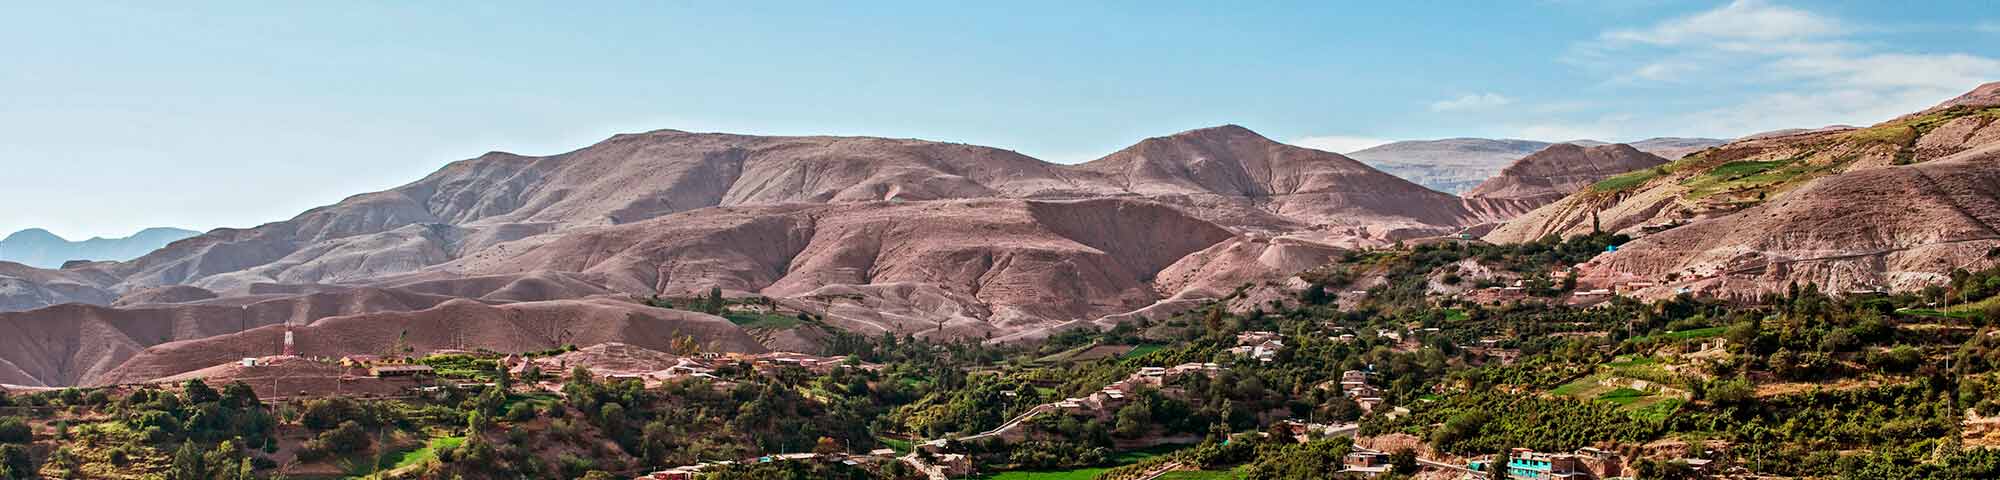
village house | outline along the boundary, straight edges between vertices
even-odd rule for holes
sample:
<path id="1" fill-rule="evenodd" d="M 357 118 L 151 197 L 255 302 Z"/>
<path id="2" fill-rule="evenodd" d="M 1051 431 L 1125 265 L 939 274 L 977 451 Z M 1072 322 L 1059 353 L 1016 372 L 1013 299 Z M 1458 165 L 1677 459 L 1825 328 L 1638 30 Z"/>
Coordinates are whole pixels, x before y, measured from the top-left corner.
<path id="1" fill-rule="evenodd" d="M 1624 477 L 1623 464 L 1618 455 L 1598 449 L 1586 447 L 1573 453 L 1543 453 L 1524 448 L 1515 448 L 1510 450 L 1506 471 L 1509 478 L 1527 480 L 1594 480 Z M 1469 467 L 1476 470 L 1484 468 L 1489 460 L 1470 462 Z"/>
<path id="2" fill-rule="evenodd" d="M 1339 472 L 1350 477 L 1372 478 L 1388 473 L 1391 469 L 1388 454 L 1373 452 L 1353 452 L 1344 457 L 1342 463 L 1344 468 Z"/>
<path id="3" fill-rule="evenodd" d="M 1237 334 L 1237 345 L 1255 345 L 1264 343 L 1268 341 L 1283 339 L 1282 335 L 1276 332 L 1264 331 L 1245 331 Z"/>
<path id="4" fill-rule="evenodd" d="M 367 368 L 376 364 L 385 362 L 384 358 L 378 355 L 360 354 L 343 356 L 339 361 L 340 365 L 347 368 Z"/>
<path id="5" fill-rule="evenodd" d="M 961 454 L 944 454 L 937 456 L 933 464 L 941 468 L 946 476 L 953 477 L 971 476 L 974 472 L 973 463 L 969 456 Z"/>

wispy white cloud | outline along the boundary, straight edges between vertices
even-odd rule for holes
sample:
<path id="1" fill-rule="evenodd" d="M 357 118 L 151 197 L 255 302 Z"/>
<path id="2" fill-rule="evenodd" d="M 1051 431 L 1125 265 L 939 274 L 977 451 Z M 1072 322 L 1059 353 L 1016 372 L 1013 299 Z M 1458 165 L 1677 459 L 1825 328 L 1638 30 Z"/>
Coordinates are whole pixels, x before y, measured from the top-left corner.
<path id="1" fill-rule="evenodd" d="M 1286 143 L 1298 146 L 1336 153 L 1349 153 L 1360 150 L 1389 143 L 1394 140 L 1372 137 L 1336 135 L 1325 135 L 1300 138 L 1292 140 Z"/>
<path id="2" fill-rule="evenodd" d="M 2000 33 L 2000 21 L 1988 21 L 1978 24 L 1975 28 L 1976 30 L 1988 33 Z"/>
<path id="3" fill-rule="evenodd" d="M 1841 21 L 1802 10 L 1768 3 L 1757 0 L 1738 0 L 1720 8 L 1670 20 L 1645 28 L 1612 30 L 1599 35 L 1604 40 L 1618 42 L 1634 42 L 1662 46 L 1714 43 L 1720 44 L 1739 43 L 1746 41 L 1765 42 L 1784 42 L 1841 35 L 1850 31 Z"/>
<path id="4" fill-rule="evenodd" d="M 1719 88 L 1726 85 L 1757 93 L 1732 104 L 1657 120 L 1746 133 L 1781 128 L 1818 126 L 1827 123 L 1870 124 L 1925 107 L 2000 77 L 2000 59 L 1962 53 L 1895 51 L 1867 38 L 1891 29 L 1761 0 L 1739 0 L 1716 8 L 1647 25 L 1603 31 L 1593 40 L 1574 45 L 1564 61 L 1606 74 L 1609 86 L 1667 85 L 1696 79 Z"/>
<path id="5" fill-rule="evenodd" d="M 1435 112 L 1474 110 L 1479 110 L 1499 107 L 1513 103 L 1513 99 L 1496 93 L 1488 92 L 1487 93 L 1469 94 L 1455 98 L 1434 102 L 1430 105 L 1430 109 Z"/>
<path id="6" fill-rule="evenodd" d="M 1641 66 L 1632 72 L 1632 76 L 1640 79 L 1652 81 L 1677 81 L 1685 75 L 1700 69 L 1697 64 L 1683 60 L 1664 60 Z"/>

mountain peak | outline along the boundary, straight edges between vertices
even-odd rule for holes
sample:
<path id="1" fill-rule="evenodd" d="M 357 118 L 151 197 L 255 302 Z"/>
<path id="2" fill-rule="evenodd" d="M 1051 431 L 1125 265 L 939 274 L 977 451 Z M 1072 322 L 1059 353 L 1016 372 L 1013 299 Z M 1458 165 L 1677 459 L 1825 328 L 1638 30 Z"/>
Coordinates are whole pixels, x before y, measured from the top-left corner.
<path id="1" fill-rule="evenodd" d="M 58 268 L 68 261 L 81 259 L 94 260 L 124 260 L 137 257 L 178 240 L 198 235 L 200 232 L 171 228 L 148 228 L 125 238 L 109 238 L 95 237 L 82 241 L 71 241 L 41 228 L 29 228 L 12 234 L 0 240 L 6 247 L 0 260 L 13 261 L 39 268 L 51 269 Z"/>
<path id="2" fill-rule="evenodd" d="M 1975 107 L 1985 107 L 2000 106 L 2000 80 L 1983 84 L 1966 93 L 1937 105 L 1929 110 L 1936 110 L 1958 106 Z"/>
<path id="3" fill-rule="evenodd" d="M 62 242 L 67 240 L 44 229 L 40 228 L 28 228 L 11 234 L 1 241 L 7 242 L 46 241 Z"/>
<path id="4" fill-rule="evenodd" d="M 1232 140 L 1243 139 L 1251 139 L 1272 142 L 1268 138 L 1254 131 L 1242 126 L 1234 124 L 1224 124 L 1215 126 L 1188 130 L 1165 136 L 1155 138 L 1172 139 Z"/>

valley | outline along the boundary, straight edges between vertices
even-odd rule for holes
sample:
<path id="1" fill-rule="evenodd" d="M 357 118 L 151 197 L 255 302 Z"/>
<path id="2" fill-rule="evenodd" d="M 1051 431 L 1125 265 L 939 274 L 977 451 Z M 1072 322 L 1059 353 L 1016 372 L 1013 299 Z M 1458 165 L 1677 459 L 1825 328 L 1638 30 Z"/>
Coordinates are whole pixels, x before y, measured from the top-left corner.
<path id="1" fill-rule="evenodd" d="M 131 257 L 0 264 L 0 474 L 0 478 L 184 479 L 317 478 L 851 479 L 1734 478 L 1992 478 L 2000 473 L 2000 339 L 2000 83 L 1990 83 L 1939 105 L 1863 127 L 1798 130 L 1733 139 L 1659 138 L 1630 143 L 1457 139 L 1394 143 L 1345 155 L 1278 142 L 1239 125 L 1220 125 L 1147 138 L 1095 159 L 1067 165 L 977 144 L 860 136 L 770 136 L 661 130 L 622 134 L 554 156 L 487 152 L 394 188 L 359 194 L 270 223 L 187 235 Z"/>

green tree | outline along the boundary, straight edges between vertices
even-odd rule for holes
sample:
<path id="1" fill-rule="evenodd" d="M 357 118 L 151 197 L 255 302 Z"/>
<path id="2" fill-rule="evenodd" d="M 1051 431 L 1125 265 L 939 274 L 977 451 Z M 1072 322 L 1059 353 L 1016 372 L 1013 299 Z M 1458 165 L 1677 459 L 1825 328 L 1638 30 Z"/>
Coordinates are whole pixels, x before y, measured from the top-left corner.
<path id="1" fill-rule="evenodd" d="M 34 478 L 36 474 L 29 450 L 25 446 L 14 444 L 0 444 L 0 478 L 13 479 L 21 479 Z"/>
<path id="2" fill-rule="evenodd" d="M 724 305 L 721 287 L 711 287 L 707 299 L 702 310 L 706 313 L 718 315 L 722 313 Z"/>
<path id="3" fill-rule="evenodd" d="M 237 409 L 249 408 L 260 404 L 259 400 L 252 387 L 241 381 L 232 382 L 224 388 L 221 398 L 224 405 L 230 408 Z"/>
<path id="4" fill-rule="evenodd" d="M 188 404 L 199 404 L 219 401 L 221 398 L 220 394 L 200 379 L 191 379 L 184 383 L 184 395 Z"/>
<path id="5" fill-rule="evenodd" d="M 1490 476 L 1490 478 L 1502 479 L 1509 478 L 1508 470 L 1508 464 L 1512 462 L 1510 454 L 1507 450 L 1503 449 L 1493 457 L 1492 462 L 1487 465 L 1486 471 Z"/>
<path id="6" fill-rule="evenodd" d="M 22 417 L 0 417 L 0 443 L 13 444 L 23 444 L 32 442 L 32 429 Z"/>
<path id="7" fill-rule="evenodd" d="M 203 452 L 201 452 L 193 441 L 184 441 L 173 455 L 171 464 L 166 476 L 167 480 L 204 480 L 208 477 L 204 462 Z"/>
<path id="8" fill-rule="evenodd" d="M 1152 423 L 1150 408 L 1140 402 L 1136 402 L 1125 405 L 1117 411 L 1113 432 L 1118 435 L 1125 438 L 1135 438 L 1146 432 Z"/>
<path id="9" fill-rule="evenodd" d="M 1402 448 L 1393 452 L 1390 457 L 1390 464 L 1396 473 L 1404 475 L 1412 475 L 1418 472 L 1420 468 L 1416 454 L 1412 449 L 1406 448 Z"/>

